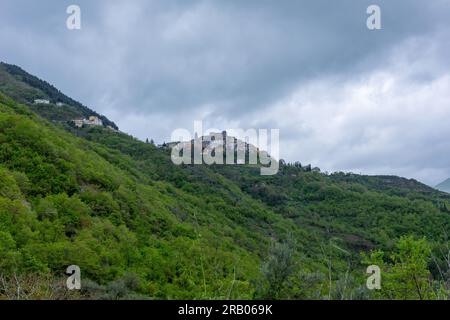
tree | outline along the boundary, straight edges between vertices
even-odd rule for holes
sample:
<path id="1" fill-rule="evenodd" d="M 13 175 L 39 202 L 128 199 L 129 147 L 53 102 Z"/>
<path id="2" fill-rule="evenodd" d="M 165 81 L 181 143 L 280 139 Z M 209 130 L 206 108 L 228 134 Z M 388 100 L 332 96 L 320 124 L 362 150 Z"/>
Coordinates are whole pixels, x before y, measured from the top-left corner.
<path id="1" fill-rule="evenodd" d="M 431 248 L 425 238 L 414 240 L 414 238 L 409 236 L 410 237 L 402 237 L 397 244 L 398 253 L 394 254 L 392 257 L 395 263 L 392 269 L 393 280 L 396 280 L 395 289 L 395 296 L 401 299 L 418 299 L 422 300 L 430 297 L 430 294 L 432 294 L 429 281 L 430 275 L 428 268 L 428 263 L 431 257 Z"/>
<path id="2" fill-rule="evenodd" d="M 396 252 L 391 255 L 391 264 L 384 263 L 384 253 L 379 250 L 371 253 L 370 257 L 365 259 L 364 263 L 377 264 L 382 270 L 382 277 L 381 290 L 373 293 L 376 298 L 411 300 L 436 299 L 436 293 L 433 289 L 433 285 L 430 272 L 428 266 L 431 256 L 431 247 L 425 238 L 416 240 L 412 236 L 400 237 L 396 245 Z"/>
<path id="3" fill-rule="evenodd" d="M 11 271 L 15 266 L 17 257 L 18 257 L 16 249 L 16 244 L 10 233 L 0 231 L 0 273 L 7 272 Z"/>
<path id="4" fill-rule="evenodd" d="M 257 288 L 255 294 L 255 298 L 266 299 L 277 299 L 281 298 L 282 290 L 286 281 L 292 273 L 294 269 L 293 249 L 289 244 L 276 242 L 271 246 L 268 259 L 261 265 L 261 278 L 257 284 Z"/>

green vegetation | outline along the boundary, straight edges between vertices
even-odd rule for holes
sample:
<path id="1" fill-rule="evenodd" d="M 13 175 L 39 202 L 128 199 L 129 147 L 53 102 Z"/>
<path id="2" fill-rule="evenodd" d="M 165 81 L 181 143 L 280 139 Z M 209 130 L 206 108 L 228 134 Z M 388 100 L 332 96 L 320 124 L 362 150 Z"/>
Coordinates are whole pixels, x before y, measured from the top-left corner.
<path id="1" fill-rule="evenodd" d="M 76 129 L 67 124 L 48 121 L 57 116 L 49 105 L 44 114 L 25 104 L 29 90 L 43 91 L 38 82 L 17 80 L 19 72 L 1 72 L 0 90 L 8 95 L 0 94 L 0 298 L 103 299 L 234 299 L 238 298 L 309 299 L 448 299 L 450 272 L 448 232 L 450 228 L 450 196 L 413 181 L 396 177 L 372 177 L 339 173 L 329 175 L 299 164 L 281 164 L 279 175 L 261 176 L 258 168 L 247 166 L 175 166 L 170 160 L 169 150 L 102 127 Z M 69 292 L 64 288 L 66 267 L 79 264 L 82 274 L 82 291 Z M 382 289 L 377 291 L 366 290 L 366 266 L 377 263 L 382 270 Z M 46 97 L 59 100 L 47 93 Z"/>

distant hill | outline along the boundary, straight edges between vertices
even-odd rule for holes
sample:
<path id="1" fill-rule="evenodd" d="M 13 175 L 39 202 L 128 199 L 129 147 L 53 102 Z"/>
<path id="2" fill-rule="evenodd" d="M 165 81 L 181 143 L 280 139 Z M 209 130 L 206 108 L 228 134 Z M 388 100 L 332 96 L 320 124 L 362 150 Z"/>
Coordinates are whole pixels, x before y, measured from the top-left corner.
<path id="1" fill-rule="evenodd" d="M 449 193 L 450 193 L 450 178 L 448 178 L 448 179 L 444 181 L 437 185 L 436 184 L 436 189 Z"/>
<path id="2" fill-rule="evenodd" d="M 413 191 L 419 194 L 426 195 L 436 195 L 442 197 L 446 197 L 448 196 L 433 188 L 414 179 L 409 179 L 401 177 L 389 175 L 378 175 L 370 176 L 355 174 L 334 173 L 331 176 L 334 180 L 339 181 L 356 182 L 375 190 L 398 195 L 404 195 Z"/>
<path id="3" fill-rule="evenodd" d="M 87 118 L 90 116 L 96 116 L 102 120 L 104 125 L 118 129 L 117 125 L 104 116 L 94 111 L 64 94 L 47 82 L 36 77 L 26 72 L 18 66 L 0 62 L 0 91 L 18 102 L 29 105 L 31 109 L 43 117 L 53 121 L 69 121 L 78 118 Z M 45 99 L 50 101 L 51 103 L 47 105 L 41 104 L 34 104 L 35 99 Z M 57 102 L 63 105 L 58 107 Z"/>

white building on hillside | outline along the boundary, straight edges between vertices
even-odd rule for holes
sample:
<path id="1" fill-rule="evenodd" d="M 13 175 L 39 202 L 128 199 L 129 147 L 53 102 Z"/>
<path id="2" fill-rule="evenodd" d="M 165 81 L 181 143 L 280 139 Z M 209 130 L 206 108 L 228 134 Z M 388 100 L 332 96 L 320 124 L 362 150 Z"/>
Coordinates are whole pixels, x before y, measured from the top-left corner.
<path id="1" fill-rule="evenodd" d="M 34 102 L 34 104 L 50 104 L 50 101 L 45 99 L 35 99 Z"/>
<path id="2" fill-rule="evenodd" d="M 73 123 L 76 125 L 74 126 L 81 128 L 83 126 L 84 120 L 85 119 L 76 119 L 74 121 L 73 119 Z"/>
<path id="3" fill-rule="evenodd" d="M 85 121 L 84 123 L 88 125 L 92 125 L 103 126 L 103 124 L 102 120 L 95 116 L 90 116 L 89 119 L 83 121 Z"/>
<path id="4" fill-rule="evenodd" d="M 77 119 L 73 120 L 74 123 L 76 127 L 82 127 L 83 125 L 94 126 L 103 126 L 103 124 L 102 120 L 95 116 L 90 116 L 89 119 Z"/>

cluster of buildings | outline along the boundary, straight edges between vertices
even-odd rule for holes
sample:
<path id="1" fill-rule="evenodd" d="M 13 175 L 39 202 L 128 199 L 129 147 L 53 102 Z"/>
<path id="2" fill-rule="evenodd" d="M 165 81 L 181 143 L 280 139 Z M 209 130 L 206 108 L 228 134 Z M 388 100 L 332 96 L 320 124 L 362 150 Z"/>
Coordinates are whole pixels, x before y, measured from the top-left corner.
<path id="1" fill-rule="evenodd" d="M 189 150 L 193 149 L 195 154 L 196 150 L 203 156 L 209 154 L 213 149 L 221 152 L 226 156 L 227 152 L 235 153 L 236 157 L 236 164 L 246 164 L 246 157 L 250 160 L 251 154 L 257 162 L 257 156 L 262 157 L 270 158 L 270 155 L 265 151 L 261 150 L 252 144 L 232 136 L 227 135 L 226 130 L 221 132 L 210 132 L 209 135 L 198 137 L 196 133 L 194 140 L 179 142 L 181 141 L 165 143 L 159 147 L 171 149 L 176 148 L 179 150 L 185 149 Z M 234 155 L 229 156 L 234 158 Z"/>
<path id="2" fill-rule="evenodd" d="M 103 124 L 102 120 L 95 116 L 91 116 L 87 119 L 77 119 L 73 120 L 74 123 L 76 127 L 82 127 L 83 125 L 94 126 L 103 126 Z"/>
<path id="3" fill-rule="evenodd" d="M 103 121 L 96 116 L 89 116 L 89 118 L 87 119 L 76 119 L 72 120 L 76 127 L 80 128 L 84 125 L 91 126 L 103 126 Z M 34 104 L 44 104 L 48 105 L 52 103 L 50 100 L 46 99 L 34 99 Z M 55 105 L 59 107 L 65 106 L 64 105 L 64 103 L 60 102 L 56 102 Z M 118 131 L 117 130 L 110 126 L 106 126 L 114 131 Z"/>

